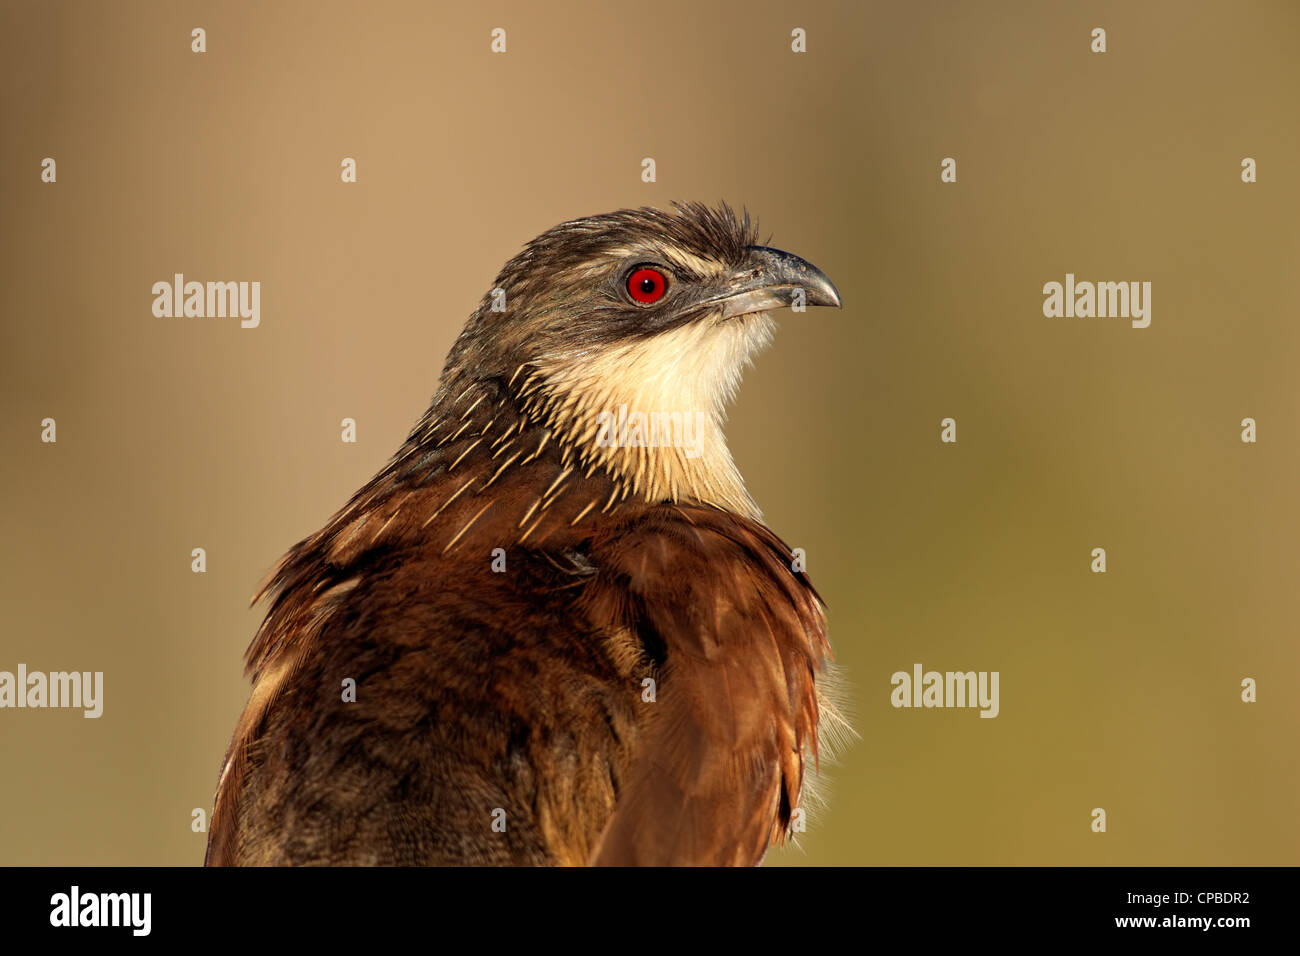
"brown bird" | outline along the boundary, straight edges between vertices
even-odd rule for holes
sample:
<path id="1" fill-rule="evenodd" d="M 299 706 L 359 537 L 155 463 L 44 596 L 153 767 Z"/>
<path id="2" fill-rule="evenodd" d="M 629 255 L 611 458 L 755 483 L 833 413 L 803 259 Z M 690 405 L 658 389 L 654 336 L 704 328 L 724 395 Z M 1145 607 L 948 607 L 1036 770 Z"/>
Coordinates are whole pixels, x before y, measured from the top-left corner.
<path id="1" fill-rule="evenodd" d="M 818 733 L 843 727 L 828 698 L 829 650 L 821 602 L 784 543 L 763 524 L 726 446 L 720 426 L 745 364 L 772 336 L 770 310 L 792 305 L 840 306 L 840 296 L 827 276 L 801 258 L 760 244 L 748 215 L 686 203 L 671 211 L 629 210 L 566 222 L 539 236 L 505 266 L 450 352 L 432 404 L 390 462 L 324 526 L 285 555 L 254 599 L 270 594 L 269 612 L 245 656 L 252 696 L 238 722 L 218 783 L 206 864 L 756 864 L 797 822 L 808 759 L 817 755 Z"/>

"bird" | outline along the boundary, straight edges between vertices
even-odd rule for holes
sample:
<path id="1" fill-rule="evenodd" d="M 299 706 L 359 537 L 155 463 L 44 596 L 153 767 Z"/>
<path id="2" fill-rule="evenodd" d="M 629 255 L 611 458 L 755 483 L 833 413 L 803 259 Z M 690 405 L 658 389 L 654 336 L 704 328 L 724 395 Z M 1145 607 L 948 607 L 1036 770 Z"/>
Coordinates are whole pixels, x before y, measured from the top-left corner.
<path id="1" fill-rule="evenodd" d="M 572 219 L 542 233 L 506 263 L 451 347 L 434 397 L 396 453 L 325 525 L 289 550 L 256 591 L 267 612 L 244 657 L 251 690 L 222 763 L 205 856 L 205 865 L 524 866 L 747 866 L 761 863 L 771 845 L 787 843 L 810 802 L 821 758 L 851 728 L 838 695 L 824 604 L 789 546 L 766 526 L 728 449 L 722 427 L 744 369 L 773 336 L 772 310 L 843 304 L 828 275 L 796 255 L 760 243 L 756 222 L 729 206 L 684 202 Z"/>

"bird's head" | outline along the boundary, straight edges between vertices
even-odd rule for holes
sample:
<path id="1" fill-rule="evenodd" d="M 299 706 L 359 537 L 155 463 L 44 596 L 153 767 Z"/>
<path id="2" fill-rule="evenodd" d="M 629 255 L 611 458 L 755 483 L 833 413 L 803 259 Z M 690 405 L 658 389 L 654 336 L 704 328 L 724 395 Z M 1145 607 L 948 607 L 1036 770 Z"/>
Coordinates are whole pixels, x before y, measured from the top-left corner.
<path id="1" fill-rule="evenodd" d="M 573 220 L 557 226 L 530 242 L 503 270 L 453 348 L 444 375 L 444 391 L 464 386 L 466 378 L 504 380 L 527 414 L 546 425 L 584 467 L 604 467 L 632 493 L 654 501 L 690 498 L 756 515 L 720 432 L 725 410 L 752 355 L 770 340 L 773 324 L 766 312 L 789 306 L 840 306 L 840 295 L 825 273 L 799 257 L 761 244 L 748 215 L 739 217 L 726 205 L 677 204 L 672 212 L 643 208 Z"/>

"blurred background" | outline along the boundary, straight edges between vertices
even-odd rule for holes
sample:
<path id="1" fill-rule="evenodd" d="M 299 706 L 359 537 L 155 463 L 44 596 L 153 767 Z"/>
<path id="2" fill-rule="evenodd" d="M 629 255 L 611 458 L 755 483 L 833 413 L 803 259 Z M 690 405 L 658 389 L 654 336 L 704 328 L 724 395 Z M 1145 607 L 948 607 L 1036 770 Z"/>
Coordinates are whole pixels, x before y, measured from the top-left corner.
<path id="1" fill-rule="evenodd" d="M 1 2 L 0 379 L 4 545 L 0 555 L 0 669 L 104 671 L 104 716 L 88 721 L 76 710 L 0 710 L 0 864 L 200 864 L 206 836 L 191 830 L 192 809 L 209 810 L 224 750 L 247 693 L 240 659 L 261 618 L 247 601 L 266 570 L 384 464 L 428 402 L 452 340 L 508 256 L 555 222 L 626 206 L 722 198 L 759 216 L 763 237 L 820 265 L 842 290 L 843 312 L 778 313 L 780 334 L 747 378 L 728 428 L 733 452 L 772 528 L 809 556 L 862 737 L 829 772 L 831 806 L 775 864 L 1300 864 L 1298 697 L 1300 246 L 1300 7 L 1293 3 L 699 3 L 83 3 Z M 999 671 L 1001 715 L 891 707 L 891 673 L 928 669 Z M 1082 280 L 1152 282 L 1152 322 L 1044 318 L 1042 286 L 1070 272 Z M 154 318 L 152 286 L 177 272 L 197 281 L 261 281 L 261 321 Z M 358 443 L 340 442 L 341 418 L 357 420 Z M 43 418 L 57 419 L 57 444 L 39 441 Z M 943 418 L 957 420 L 957 444 L 939 442 Z M 357 159 L 357 183 L 340 182 L 342 158 Z M 1240 441 L 1242 418 L 1258 421 L 1258 443 Z M 1242 158 L 1258 161 L 1258 183 L 1241 182 Z M 492 28 L 506 28 L 507 53 L 490 52 Z M 42 158 L 57 160 L 57 183 L 40 182 Z M 1107 549 L 1108 573 L 1090 573 L 1095 547 Z M 957 182 L 940 183 L 942 158 L 957 160 Z M 1258 703 L 1240 701 L 1244 677 L 1258 681 Z M 194 547 L 207 549 L 207 573 L 191 573 Z M 1095 27 L 1107 30 L 1107 53 L 1090 52 Z M 656 159 L 657 182 L 641 182 L 642 158 Z M 190 52 L 193 28 L 206 29 L 206 53 Z M 1107 833 L 1090 830 L 1095 807 L 1107 810 Z M 807 53 L 791 52 L 792 29 L 805 29 Z"/>

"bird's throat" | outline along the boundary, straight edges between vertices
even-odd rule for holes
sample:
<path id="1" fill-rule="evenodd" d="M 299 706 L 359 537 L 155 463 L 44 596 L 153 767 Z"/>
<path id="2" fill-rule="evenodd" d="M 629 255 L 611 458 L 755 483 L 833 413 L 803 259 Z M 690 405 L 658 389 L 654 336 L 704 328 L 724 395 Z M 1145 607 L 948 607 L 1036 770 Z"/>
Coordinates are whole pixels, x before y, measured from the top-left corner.
<path id="1" fill-rule="evenodd" d="M 599 354 L 579 358 L 559 356 L 538 363 L 521 390 L 524 410 L 552 430 L 561 445 L 583 469 L 600 468 L 623 487 L 628 497 L 649 501 L 698 501 L 758 520 L 759 513 L 727 448 L 723 427 L 725 410 L 737 390 L 743 369 L 755 352 L 771 340 L 772 320 L 762 313 L 727 320 L 703 319 L 650 337 L 603 349 Z"/>

